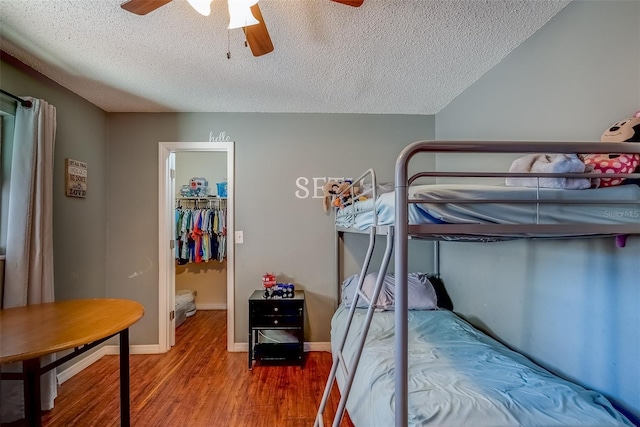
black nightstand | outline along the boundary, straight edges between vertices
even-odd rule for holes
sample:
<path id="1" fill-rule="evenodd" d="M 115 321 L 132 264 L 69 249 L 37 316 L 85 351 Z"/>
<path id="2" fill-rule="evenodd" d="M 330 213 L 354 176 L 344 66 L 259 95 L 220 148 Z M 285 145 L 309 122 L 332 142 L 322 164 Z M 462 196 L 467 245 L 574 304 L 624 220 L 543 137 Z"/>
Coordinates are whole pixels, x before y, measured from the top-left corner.
<path id="1" fill-rule="evenodd" d="M 264 290 L 256 290 L 249 299 L 249 353 L 248 357 L 249 369 L 251 369 L 254 361 L 272 361 L 295 362 L 303 366 L 304 360 L 304 291 L 295 290 L 293 298 L 273 299 L 264 299 Z M 276 340 L 265 338 L 262 331 L 276 331 L 274 330 L 286 331 L 290 332 L 295 342 L 280 342 Z"/>

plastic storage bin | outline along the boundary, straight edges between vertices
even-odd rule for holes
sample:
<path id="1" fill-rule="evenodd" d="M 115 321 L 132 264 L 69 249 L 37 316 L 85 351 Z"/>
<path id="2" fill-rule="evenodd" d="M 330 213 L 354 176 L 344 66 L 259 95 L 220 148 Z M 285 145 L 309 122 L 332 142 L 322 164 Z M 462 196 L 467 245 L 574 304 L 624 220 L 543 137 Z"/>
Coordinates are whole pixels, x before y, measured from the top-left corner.
<path id="1" fill-rule="evenodd" d="M 217 189 L 217 193 L 218 197 L 226 198 L 227 196 L 227 181 L 223 182 L 216 183 Z"/>

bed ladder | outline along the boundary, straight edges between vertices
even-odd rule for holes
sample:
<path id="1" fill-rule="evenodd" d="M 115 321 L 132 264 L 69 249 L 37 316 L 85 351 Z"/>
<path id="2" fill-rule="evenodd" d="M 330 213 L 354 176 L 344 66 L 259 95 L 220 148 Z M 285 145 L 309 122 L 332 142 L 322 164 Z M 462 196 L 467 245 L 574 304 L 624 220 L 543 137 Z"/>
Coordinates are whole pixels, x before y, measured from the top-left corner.
<path id="1" fill-rule="evenodd" d="M 323 396 L 314 423 L 314 427 L 324 427 L 323 416 L 336 376 L 338 365 L 342 368 L 345 380 L 338 407 L 334 417 L 332 427 L 339 427 L 345 412 L 346 404 L 355 375 L 374 312 L 375 305 L 382 287 L 393 249 L 393 227 L 388 227 L 386 247 L 380 270 L 376 279 L 376 283 L 371 300 L 367 297 L 362 288 L 371 259 L 375 244 L 376 230 L 373 226 L 370 231 L 370 238 L 369 245 L 359 278 L 358 285 L 351 304 L 344 334 L 334 354 L 331 370 L 327 380 Z M 365 321 L 356 338 L 358 339 L 356 350 L 349 366 L 342 353 L 350 331 L 353 318 L 360 298 L 366 302 L 368 306 Z"/>

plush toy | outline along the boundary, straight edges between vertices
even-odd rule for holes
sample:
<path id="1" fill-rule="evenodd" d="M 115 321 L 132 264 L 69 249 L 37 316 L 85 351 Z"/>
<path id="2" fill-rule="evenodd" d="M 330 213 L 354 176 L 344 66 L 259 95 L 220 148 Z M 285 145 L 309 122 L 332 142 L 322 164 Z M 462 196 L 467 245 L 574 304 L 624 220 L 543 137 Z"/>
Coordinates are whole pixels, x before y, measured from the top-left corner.
<path id="1" fill-rule="evenodd" d="M 351 182 L 347 180 L 329 180 L 323 187 L 323 203 L 324 211 L 328 212 L 330 207 L 333 205 L 334 206 L 340 207 L 340 202 L 343 197 L 337 197 L 348 188 Z"/>
<path id="2" fill-rule="evenodd" d="M 350 205 L 353 203 L 353 196 L 358 196 L 361 192 L 359 187 L 354 187 L 348 191 L 347 190 L 352 184 L 352 180 L 329 180 L 323 187 L 323 203 L 324 211 L 328 212 L 330 207 L 333 206 L 340 209 Z M 359 200 L 367 199 L 361 196 L 356 198 Z"/>
<path id="3" fill-rule="evenodd" d="M 587 154 L 584 158 L 585 164 L 593 167 L 593 171 L 597 173 L 633 173 L 640 163 L 640 155 L 636 154 Z M 615 123 L 604 132 L 601 137 L 601 142 L 640 142 L 640 110 L 632 117 Z M 620 185 L 626 178 L 601 178 L 599 187 L 607 187 Z"/>

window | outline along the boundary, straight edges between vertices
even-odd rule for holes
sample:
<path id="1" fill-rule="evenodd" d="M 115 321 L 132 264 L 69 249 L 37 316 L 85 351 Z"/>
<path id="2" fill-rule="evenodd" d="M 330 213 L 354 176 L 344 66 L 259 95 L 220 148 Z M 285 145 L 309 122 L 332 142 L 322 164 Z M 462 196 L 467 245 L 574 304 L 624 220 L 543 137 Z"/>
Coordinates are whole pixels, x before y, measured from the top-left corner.
<path id="1" fill-rule="evenodd" d="M 0 161 L 2 166 L 0 177 L 0 186 L 1 190 L 0 201 L 0 255 L 5 255 L 6 251 L 6 244 L 8 216 L 9 190 L 11 170 L 11 164 L 13 145 L 13 138 L 15 118 L 15 105 L 12 109 L 7 107 L 3 104 L 0 110 Z"/>

